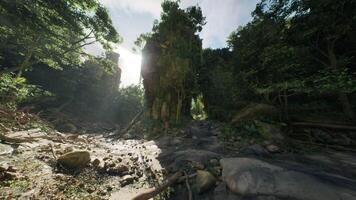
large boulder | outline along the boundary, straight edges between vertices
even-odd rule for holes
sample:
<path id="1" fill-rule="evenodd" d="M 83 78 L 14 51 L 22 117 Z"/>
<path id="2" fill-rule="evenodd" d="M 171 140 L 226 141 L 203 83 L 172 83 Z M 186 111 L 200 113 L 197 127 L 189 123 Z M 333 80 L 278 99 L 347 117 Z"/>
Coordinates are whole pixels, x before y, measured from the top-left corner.
<path id="1" fill-rule="evenodd" d="M 65 154 L 61 156 L 57 159 L 57 162 L 61 165 L 66 168 L 73 169 L 79 169 L 83 168 L 89 164 L 90 160 L 90 153 L 87 151 L 74 151 Z"/>
<path id="2" fill-rule="evenodd" d="M 250 121 L 258 119 L 265 117 L 272 118 L 274 118 L 279 115 L 277 114 L 279 113 L 277 108 L 273 106 L 265 104 L 251 104 L 247 106 L 240 111 L 233 117 L 231 122 L 234 124 L 238 124 L 246 121 Z"/>
<path id="3" fill-rule="evenodd" d="M 273 196 L 281 198 L 303 200 L 334 200 L 338 199 L 341 200 L 356 199 L 356 195 L 355 191 L 345 189 L 319 179 L 311 175 L 296 171 L 290 170 L 255 159 L 251 158 L 225 158 L 220 160 L 223 169 L 222 174 L 222 178 L 223 180 L 231 191 L 237 194 L 245 196 L 255 196 L 262 195 Z"/>
<path id="4" fill-rule="evenodd" d="M 196 183 L 196 188 L 198 192 L 198 193 L 202 193 L 209 190 L 213 187 L 215 186 L 216 180 L 216 179 L 210 172 L 202 170 L 197 170 Z"/>

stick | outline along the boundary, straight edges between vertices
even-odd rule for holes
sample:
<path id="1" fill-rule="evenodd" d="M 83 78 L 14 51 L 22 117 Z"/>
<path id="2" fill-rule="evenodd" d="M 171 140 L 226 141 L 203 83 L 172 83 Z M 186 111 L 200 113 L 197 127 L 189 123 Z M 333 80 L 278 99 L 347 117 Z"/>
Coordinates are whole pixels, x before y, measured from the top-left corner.
<path id="1" fill-rule="evenodd" d="M 148 200 L 154 197 L 159 194 L 167 188 L 175 183 L 182 175 L 182 173 L 181 172 L 177 172 L 166 180 L 163 184 L 155 188 L 148 189 L 148 191 L 142 193 L 133 198 L 132 200 Z"/>
<path id="2" fill-rule="evenodd" d="M 52 154 L 55 160 L 57 161 L 58 158 L 57 157 L 54 151 L 54 149 L 52 143 L 48 144 L 50 145 Z"/>
<path id="3" fill-rule="evenodd" d="M 189 184 L 189 177 L 185 171 L 184 170 L 185 180 L 186 185 L 188 192 L 188 200 L 193 200 L 191 188 Z"/>
<path id="4" fill-rule="evenodd" d="M 143 113 L 143 110 L 141 111 L 133 118 L 128 126 L 123 130 L 121 134 L 122 134 L 122 135 L 127 133 L 131 128 L 138 120 Z"/>
<path id="5" fill-rule="evenodd" d="M 184 181 L 185 181 L 186 178 L 190 179 L 196 177 L 197 175 L 197 173 L 192 173 L 194 174 L 188 175 L 184 174 L 184 176 L 180 177 L 178 181 L 178 183 L 180 183 Z"/>

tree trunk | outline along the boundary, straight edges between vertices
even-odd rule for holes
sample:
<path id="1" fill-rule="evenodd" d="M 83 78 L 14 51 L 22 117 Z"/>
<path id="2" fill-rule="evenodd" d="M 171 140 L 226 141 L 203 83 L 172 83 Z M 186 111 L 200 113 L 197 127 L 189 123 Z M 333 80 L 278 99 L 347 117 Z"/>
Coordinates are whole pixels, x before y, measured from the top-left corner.
<path id="1" fill-rule="evenodd" d="M 356 117 L 351 104 L 347 95 L 345 92 L 337 92 L 337 96 L 340 104 L 341 104 L 343 111 L 343 112 L 349 119 L 354 120 L 356 119 Z M 334 47 L 335 45 L 336 39 L 332 41 L 329 41 L 328 48 L 328 56 L 331 68 L 338 69 L 339 67 L 337 63 L 337 59 L 334 51 Z"/>
<path id="2" fill-rule="evenodd" d="M 21 64 L 20 64 L 18 68 L 19 70 L 18 75 L 17 73 L 17 77 L 21 77 L 23 70 L 27 68 L 28 67 L 30 67 L 30 60 L 32 56 L 33 52 L 34 51 L 29 51 L 25 57 L 25 58 Z"/>

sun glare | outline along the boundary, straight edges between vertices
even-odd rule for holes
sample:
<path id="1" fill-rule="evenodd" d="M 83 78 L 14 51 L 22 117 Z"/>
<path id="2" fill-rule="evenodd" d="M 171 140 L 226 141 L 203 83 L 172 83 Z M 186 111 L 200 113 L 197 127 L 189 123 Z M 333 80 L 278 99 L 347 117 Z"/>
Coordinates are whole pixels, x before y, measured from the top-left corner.
<path id="1" fill-rule="evenodd" d="M 119 65 L 122 71 L 121 76 L 121 82 L 120 87 L 126 87 L 130 85 L 135 84 L 135 85 L 139 84 L 140 78 L 140 73 L 142 57 L 140 54 L 136 54 L 131 52 L 131 51 L 126 49 L 122 47 L 119 47 L 117 51 L 120 54 Z"/>

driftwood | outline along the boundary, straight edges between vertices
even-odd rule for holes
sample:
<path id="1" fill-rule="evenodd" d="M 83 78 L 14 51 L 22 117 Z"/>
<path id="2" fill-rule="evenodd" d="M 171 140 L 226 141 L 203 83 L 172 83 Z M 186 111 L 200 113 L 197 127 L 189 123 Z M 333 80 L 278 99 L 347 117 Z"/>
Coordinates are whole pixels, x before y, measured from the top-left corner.
<path id="1" fill-rule="evenodd" d="M 336 129 L 345 130 L 356 131 L 356 126 L 345 125 L 333 124 L 320 123 L 304 122 L 294 122 L 289 125 L 296 126 L 303 126 L 308 127 L 321 128 L 325 128 Z"/>
<path id="2" fill-rule="evenodd" d="M 4 135 L 0 134 L 0 140 L 6 143 L 15 144 L 23 143 L 28 142 L 32 142 L 36 141 L 36 139 L 31 137 L 16 138 L 8 137 Z"/>
<path id="3" fill-rule="evenodd" d="M 154 197 L 159 194 L 166 189 L 178 181 L 181 176 L 182 178 L 182 172 L 178 172 L 176 173 L 170 177 L 165 181 L 164 181 L 162 185 L 159 186 L 154 188 L 148 189 L 148 191 L 142 193 L 133 198 L 132 200 L 148 200 Z"/>

